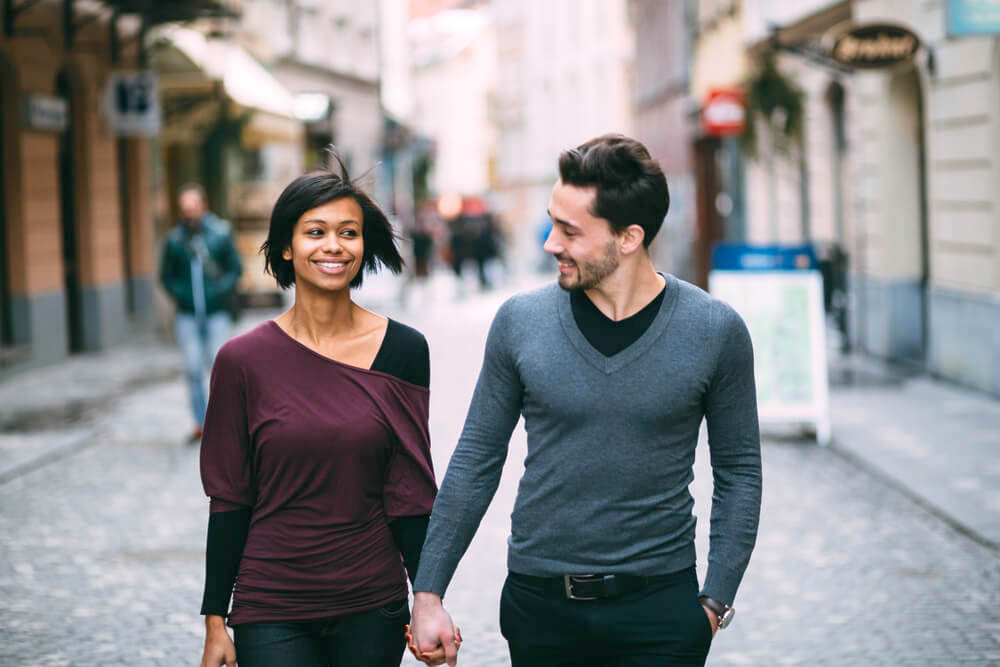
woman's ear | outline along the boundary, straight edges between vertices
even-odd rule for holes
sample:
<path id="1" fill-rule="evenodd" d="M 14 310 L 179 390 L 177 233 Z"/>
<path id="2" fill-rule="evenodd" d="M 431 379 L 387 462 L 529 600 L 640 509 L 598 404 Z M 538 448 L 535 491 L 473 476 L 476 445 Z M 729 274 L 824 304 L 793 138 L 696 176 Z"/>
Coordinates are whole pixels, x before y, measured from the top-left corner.
<path id="1" fill-rule="evenodd" d="M 287 261 L 292 261 L 292 253 L 290 245 L 286 246 L 282 253 L 282 258 Z"/>

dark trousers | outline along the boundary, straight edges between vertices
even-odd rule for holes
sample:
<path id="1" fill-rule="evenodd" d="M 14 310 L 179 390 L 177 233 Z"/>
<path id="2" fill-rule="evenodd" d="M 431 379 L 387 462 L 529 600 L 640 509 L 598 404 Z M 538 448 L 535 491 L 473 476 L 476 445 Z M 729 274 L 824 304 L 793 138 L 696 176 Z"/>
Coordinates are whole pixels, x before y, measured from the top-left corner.
<path id="1" fill-rule="evenodd" d="M 410 620 L 408 601 L 404 599 L 373 610 L 318 621 L 246 623 L 236 626 L 234 631 L 237 659 L 240 667 L 274 667 L 288 665 L 299 667 L 399 667 L 405 647 L 405 626 Z"/>
<path id="2" fill-rule="evenodd" d="M 502 590 L 500 609 L 501 632 L 508 642 L 512 667 L 662 667 L 678 665 L 704 665 L 712 638 L 711 624 L 698 598 L 698 583 L 694 567 L 676 573 L 663 582 L 619 597 L 594 600 L 571 600 L 562 595 L 509 576 Z"/>

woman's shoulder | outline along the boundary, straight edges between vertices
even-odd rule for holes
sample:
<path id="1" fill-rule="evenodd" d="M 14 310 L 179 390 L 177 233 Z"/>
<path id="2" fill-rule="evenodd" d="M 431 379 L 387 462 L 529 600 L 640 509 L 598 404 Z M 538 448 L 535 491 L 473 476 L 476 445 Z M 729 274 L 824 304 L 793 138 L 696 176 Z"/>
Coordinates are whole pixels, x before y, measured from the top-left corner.
<path id="1" fill-rule="evenodd" d="M 247 360 L 261 357 L 261 351 L 273 345 L 276 341 L 275 332 L 276 324 L 271 320 L 267 320 L 247 331 L 229 339 L 220 347 L 216 356 L 216 363 L 221 363 L 231 366 L 237 366 L 242 367 Z"/>
<path id="2" fill-rule="evenodd" d="M 394 345 L 402 347 L 414 352 L 421 349 L 426 350 L 428 346 L 425 336 L 417 329 L 388 317 L 388 323 L 386 335 L 386 340 L 391 342 Z"/>
<path id="3" fill-rule="evenodd" d="M 372 366 L 372 370 L 389 374 L 407 382 L 423 387 L 429 387 L 429 349 L 426 339 L 422 333 L 416 329 L 388 317 L 387 330 L 381 347 Z"/>

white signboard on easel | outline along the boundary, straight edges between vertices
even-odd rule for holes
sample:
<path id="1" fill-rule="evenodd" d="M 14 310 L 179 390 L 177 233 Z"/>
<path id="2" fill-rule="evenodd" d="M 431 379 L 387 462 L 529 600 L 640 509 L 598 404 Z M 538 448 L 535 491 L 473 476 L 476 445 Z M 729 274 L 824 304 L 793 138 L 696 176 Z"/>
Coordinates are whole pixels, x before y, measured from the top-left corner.
<path id="1" fill-rule="evenodd" d="M 742 316 L 748 327 L 753 344 L 759 418 L 762 425 L 800 423 L 814 425 L 817 441 L 824 445 L 829 443 L 831 434 L 822 280 L 819 270 L 784 270 L 770 271 L 714 270 L 709 275 L 709 287 L 712 295 L 728 303 Z"/>

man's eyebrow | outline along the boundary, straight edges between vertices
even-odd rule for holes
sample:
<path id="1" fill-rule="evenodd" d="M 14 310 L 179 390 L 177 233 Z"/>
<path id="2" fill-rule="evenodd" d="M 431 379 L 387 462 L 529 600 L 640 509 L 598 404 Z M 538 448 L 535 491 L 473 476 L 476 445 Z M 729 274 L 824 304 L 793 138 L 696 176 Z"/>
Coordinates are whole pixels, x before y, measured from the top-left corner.
<path id="1" fill-rule="evenodd" d="M 579 226 L 572 222 L 554 217 L 551 213 L 551 211 L 547 210 L 548 216 L 552 219 L 554 223 L 565 225 L 575 228 L 579 228 Z"/>

